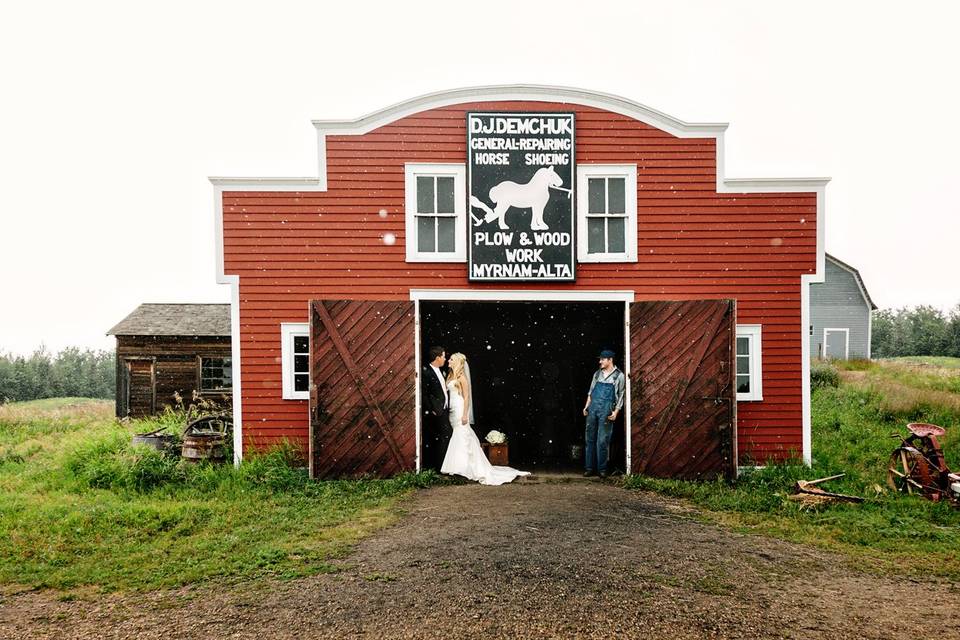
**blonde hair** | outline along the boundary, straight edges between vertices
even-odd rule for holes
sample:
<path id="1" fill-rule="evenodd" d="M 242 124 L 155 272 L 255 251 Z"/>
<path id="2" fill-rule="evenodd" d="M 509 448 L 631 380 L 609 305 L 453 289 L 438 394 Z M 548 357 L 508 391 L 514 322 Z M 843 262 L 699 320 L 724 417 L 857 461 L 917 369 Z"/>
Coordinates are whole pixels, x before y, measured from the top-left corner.
<path id="1" fill-rule="evenodd" d="M 459 352 L 458 352 L 451 355 L 448 360 L 449 366 L 449 370 L 447 376 L 447 380 L 457 380 L 465 376 L 464 372 L 466 359 L 465 355 Z"/>

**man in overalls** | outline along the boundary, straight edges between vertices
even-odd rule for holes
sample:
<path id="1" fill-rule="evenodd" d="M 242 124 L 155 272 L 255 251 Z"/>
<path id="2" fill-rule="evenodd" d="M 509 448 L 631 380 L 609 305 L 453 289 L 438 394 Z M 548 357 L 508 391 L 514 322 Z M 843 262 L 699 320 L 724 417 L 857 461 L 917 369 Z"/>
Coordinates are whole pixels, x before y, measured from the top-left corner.
<path id="1" fill-rule="evenodd" d="M 602 479 L 608 475 L 607 468 L 609 453 L 609 445 L 614 423 L 623 407 L 625 392 L 625 376 L 613 363 L 615 352 L 604 349 L 599 354 L 599 369 L 593 376 L 583 413 L 586 418 L 585 441 L 585 469 L 584 476 L 589 477 L 598 474 Z"/>

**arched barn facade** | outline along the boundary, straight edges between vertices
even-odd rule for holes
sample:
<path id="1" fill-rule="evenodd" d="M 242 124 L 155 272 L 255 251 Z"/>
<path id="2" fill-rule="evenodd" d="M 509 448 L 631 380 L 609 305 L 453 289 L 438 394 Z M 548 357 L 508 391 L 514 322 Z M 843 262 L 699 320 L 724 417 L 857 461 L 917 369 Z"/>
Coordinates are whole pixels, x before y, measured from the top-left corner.
<path id="1" fill-rule="evenodd" d="M 449 91 L 417 98 L 351 121 L 316 121 L 320 174 L 315 178 L 214 178 L 218 281 L 231 285 L 235 456 L 288 439 L 304 447 L 313 477 L 387 475 L 425 467 L 424 444 L 434 438 L 421 418 L 420 379 L 431 344 L 466 353 L 471 362 L 478 433 L 497 428 L 510 436 L 510 464 L 532 470 L 560 470 L 575 467 L 583 439 L 582 407 L 600 348 L 611 348 L 627 378 L 627 399 L 612 442 L 613 466 L 625 472 L 684 478 L 733 476 L 739 465 L 796 457 L 810 460 L 808 286 L 824 274 L 823 203 L 826 179 L 730 179 L 723 177 L 723 124 L 688 124 L 623 98 L 581 90 L 533 86 L 502 86 Z"/>

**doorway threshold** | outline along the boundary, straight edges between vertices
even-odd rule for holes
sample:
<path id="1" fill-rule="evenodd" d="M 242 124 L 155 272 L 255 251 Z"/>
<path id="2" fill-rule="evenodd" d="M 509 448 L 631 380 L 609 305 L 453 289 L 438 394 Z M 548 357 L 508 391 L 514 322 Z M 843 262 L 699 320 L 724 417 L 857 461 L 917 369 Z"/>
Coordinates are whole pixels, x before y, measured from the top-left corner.
<path id="1" fill-rule="evenodd" d="M 611 475 L 606 478 L 601 478 L 597 476 L 584 477 L 581 472 L 575 472 L 563 470 L 555 471 L 537 471 L 528 476 L 521 476 L 514 480 L 514 484 L 568 484 L 591 483 L 608 483 L 619 480 L 624 475 L 620 473 Z"/>

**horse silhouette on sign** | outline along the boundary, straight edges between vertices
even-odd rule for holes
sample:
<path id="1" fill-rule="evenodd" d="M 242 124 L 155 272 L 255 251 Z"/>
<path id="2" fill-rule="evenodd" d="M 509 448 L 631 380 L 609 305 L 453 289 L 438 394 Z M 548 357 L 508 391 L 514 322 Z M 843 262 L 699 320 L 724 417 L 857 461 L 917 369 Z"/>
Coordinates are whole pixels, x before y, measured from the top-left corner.
<path id="1" fill-rule="evenodd" d="M 499 183 L 490 189 L 489 198 L 495 205 L 493 209 L 471 193 L 470 201 L 471 206 L 483 210 L 486 214 L 482 222 L 489 222 L 496 219 L 501 230 L 510 229 L 505 220 L 505 214 L 511 207 L 521 209 L 528 208 L 532 210 L 531 230 L 548 230 L 549 226 L 544 222 L 543 213 L 550 196 L 549 188 L 566 191 L 569 198 L 571 191 L 562 187 L 563 181 L 552 167 L 539 168 L 528 183 L 520 184 L 509 180 Z M 480 221 L 475 217 L 474 222 L 479 225 Z"/>

